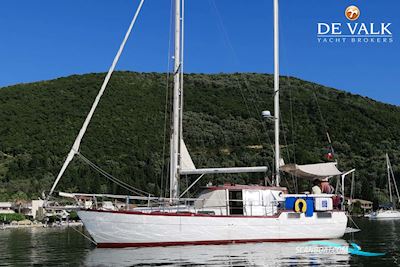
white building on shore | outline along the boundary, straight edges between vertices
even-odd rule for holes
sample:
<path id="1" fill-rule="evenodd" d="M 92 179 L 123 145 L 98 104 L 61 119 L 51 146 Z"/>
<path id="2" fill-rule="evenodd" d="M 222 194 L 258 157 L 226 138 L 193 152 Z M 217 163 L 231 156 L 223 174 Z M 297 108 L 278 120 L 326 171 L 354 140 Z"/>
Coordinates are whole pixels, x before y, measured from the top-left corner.
<path id="1" fill-rule="evenodd" d="M 12 202 L 0 202 L 0 214 L 11 214 L 15 213 L 14 208 L 14 203 Z"/>

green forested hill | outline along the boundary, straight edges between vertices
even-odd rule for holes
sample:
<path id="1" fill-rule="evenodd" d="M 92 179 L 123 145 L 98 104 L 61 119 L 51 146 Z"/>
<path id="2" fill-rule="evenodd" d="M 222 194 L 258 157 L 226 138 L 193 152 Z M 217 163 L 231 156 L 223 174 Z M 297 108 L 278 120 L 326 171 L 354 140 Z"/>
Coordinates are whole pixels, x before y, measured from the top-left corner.
<path id="1" fill-rule="evenodd" d="M 283 125 L 282 152 L 286 162 L 309 163 L 324 161 L 324 155 L 328 146 L 325 132 L 328 127 L 339 163 L 339 169 L 346 170 L 356 167 L 356 196 L 369 199 L 378 197 L 383 201 L 380 191 L 373 190 L 374 186 L 383 190 L 386 186 L 386 173 L 384 153 L 389 152 L 396 175 L 400 177 L 400 107 L 380 103 L 368 98 L 321 86 L 294 78 L 281 77 L 281 102 Z M 87 74 L 28 84 L 22 84 L 0 89 L 0 200 L 39 196 L 43 190 L 49 190 L 77 134 L 101 84 L 105 74 Z M 252 74 L 221 74 L 215 75 L 191 74 L 185 76 L 185 92 L 184 137 L 195 164 L 199 167 L 268 165 L 272 169 L 272 155 L 273 125 L 260 119 L 261 110 L 273 110 L 273 79 L 272 75 Z M 166 74 L 148 73 L 116 72 L 113 77 L 86 134 L 81 147 L 81 153 L 113 175 L 135 186 L 157 194 L 164 194 L 169 150 L 167 145 L 163 161 L 166 89 L 167 83 Z M 91 169 L 77 157 L 69 167 L 58 188 L 66 191 L 126 193 Z M 262 174 L 243 175 L 210 177 L 203 178 L 203 184 L 209 181 L 216 183 L 224 181 L 258 183 Z M 282 182 L 289 181 L 288 188 L 294 188 L 289 177 Z M 300 182 L 300 191 L 308 186 Z M 182 179 L 183 187 L 189 181 Z"/>

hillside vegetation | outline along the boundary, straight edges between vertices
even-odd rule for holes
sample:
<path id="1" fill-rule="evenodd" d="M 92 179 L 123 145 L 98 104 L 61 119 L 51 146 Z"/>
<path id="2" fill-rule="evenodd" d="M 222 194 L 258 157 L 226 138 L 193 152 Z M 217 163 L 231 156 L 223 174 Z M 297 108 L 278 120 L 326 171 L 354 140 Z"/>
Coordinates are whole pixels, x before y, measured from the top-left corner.
<path id="1" fill-rule="evenodd" d="M 400 144 L 400 107 L 377 102 L 371 99 L 289 77 L 281 77 L 282 151 L 285 162 L 308 163 L 323 162 L 328 146 L 325 129 L 329 130 L 341 171 L 357 168 L 355 193 L 357 197 L 385 201 L 386 173 L 384 153 L 389 152 L 396 175 L 400 177 L 400 154 L 398 149 Z M 43 190 L 49 190 L 79 130 L 105 75 L 101 73 L 69 77 L 34 83 L 17 85 L 0 89 L 0 200 L 39 197 Z M 165 122 L 167 74 L 118 72 L 114 75 L 82 142 L 81 153 L 109 173 L 130 184 L 158 195 L 165 195 L 168 155 L 169 125 Z M 252 74 L 191 74 L 185 76 L 184 135 L 187 146 L 197 167 L 238 166 L 268 165 L 272 170 L 273 154 L 272 148 L 273 124 L 260 118 L 261 110 L 273 110 L 273 79 L 272 75 Z M 57 189 L 66 191 L 108 193 L 128 193 L 100 175 L 76 157 L 67 170 Z M 262 174 L 241 175 L 207 176 L 200 183 L 215 182 L 259 183 L 263 178 Z M 286 176 L 282 183 L 293 190 L 292 178 Z M 299 180 L 299 191 L 307 189 L 308 184 Z M 182 188 L 194 178 L 182 177 Z M 164 159 L 162 147 L 166 147 Z"/>

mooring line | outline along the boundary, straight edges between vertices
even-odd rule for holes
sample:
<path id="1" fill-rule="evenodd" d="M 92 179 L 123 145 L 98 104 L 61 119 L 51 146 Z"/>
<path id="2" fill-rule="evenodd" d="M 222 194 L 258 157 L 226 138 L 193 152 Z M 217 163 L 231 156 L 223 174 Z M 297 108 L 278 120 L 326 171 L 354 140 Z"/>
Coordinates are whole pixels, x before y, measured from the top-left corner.
<path id="1" fill-rule="evenodd" d="M 97 242 L 96 242 L 90 237 L 84 234 L 84 233 L 73 227 L 69 227 L 71 228 L 78 233 L 87 239 L 91 242 L 96 246 L 97 246 Z"/>

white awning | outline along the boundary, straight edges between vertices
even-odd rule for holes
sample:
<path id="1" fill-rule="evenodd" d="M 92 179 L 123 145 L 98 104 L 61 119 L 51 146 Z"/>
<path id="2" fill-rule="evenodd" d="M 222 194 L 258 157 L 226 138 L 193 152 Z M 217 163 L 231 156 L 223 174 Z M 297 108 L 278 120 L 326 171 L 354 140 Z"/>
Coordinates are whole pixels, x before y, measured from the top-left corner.
<path id="1" fill-rule="evenodd" d="M 306 165 L 288 164 L 281 166 L 281 170 L 285 172 L 289 173 L 301 178 L 310 179 L 317 179 L 325 178 L 342 174 L 342 172 L 338 170 L 336 166 L 337 162 L 326 162 L 328 163 L 308 164 Z"/>

